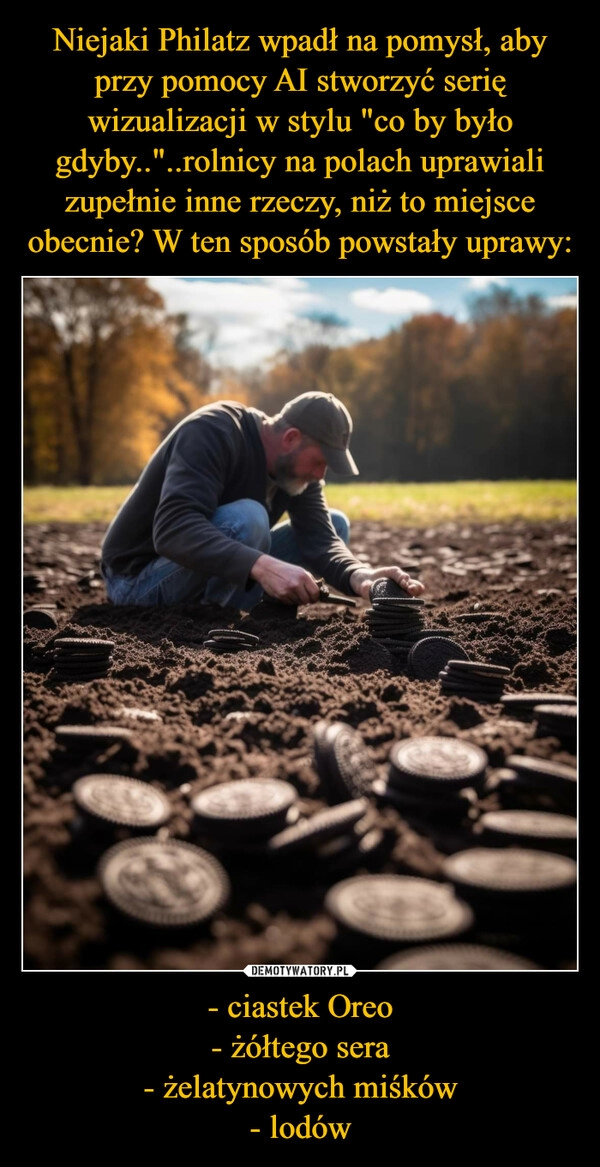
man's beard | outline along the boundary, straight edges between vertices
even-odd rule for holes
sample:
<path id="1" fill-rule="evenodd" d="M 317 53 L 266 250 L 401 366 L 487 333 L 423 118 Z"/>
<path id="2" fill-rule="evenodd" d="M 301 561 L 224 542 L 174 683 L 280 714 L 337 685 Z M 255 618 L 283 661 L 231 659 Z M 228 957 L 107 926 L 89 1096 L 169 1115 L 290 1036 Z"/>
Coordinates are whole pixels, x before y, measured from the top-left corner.
<path id="1" fill-rule="evenodd" d="M 301 494 L 309 484 L 306 480 L 300 479 L 294 476 L 295 462 L 295 452 L 279 455 L 276 460 L 273 472 L 273 477 L 279 488 L 293 496 Z"/>

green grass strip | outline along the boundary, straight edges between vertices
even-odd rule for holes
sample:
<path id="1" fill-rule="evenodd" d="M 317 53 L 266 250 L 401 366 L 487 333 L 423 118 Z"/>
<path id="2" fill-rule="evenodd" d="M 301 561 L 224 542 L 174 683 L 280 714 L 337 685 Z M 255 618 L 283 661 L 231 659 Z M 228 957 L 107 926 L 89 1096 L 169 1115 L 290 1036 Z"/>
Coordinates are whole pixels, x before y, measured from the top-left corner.
<path id="1" fill-rule="evenodd" d="M 577 494 L 575 481 L 474 481 L 443 483 L 359 483 L 327 485 L 326 492 L 328 504 L 347 513 L 351 520 L 378 521 L 391 526 L 429 526 L 455 520 L 482 522 L 505 522 L 520 519 L 534 522 L 573 519 L 576 515 Z M 110 521 L 130 490 L 128 486 L 70 487 L 37 486 L 23 488 L 23 515 L 25 523 Z"/>

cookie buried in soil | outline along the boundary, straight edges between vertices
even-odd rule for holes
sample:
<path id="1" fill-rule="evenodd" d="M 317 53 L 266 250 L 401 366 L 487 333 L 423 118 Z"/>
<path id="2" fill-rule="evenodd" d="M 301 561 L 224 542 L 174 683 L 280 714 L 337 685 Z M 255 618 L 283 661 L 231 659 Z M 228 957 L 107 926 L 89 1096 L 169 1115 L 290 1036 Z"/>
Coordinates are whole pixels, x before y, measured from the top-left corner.
<path id="1" fill-rule="evenodd" d="M 102 874 L 106 867 L 72 867 L 72 825 L 78 813 L 73 789 L 89 773 L 126 776 L 161 790 L 171 806 L 156 839 L 195 844 L 197 826 L 194 804 L 201 792 L 226 783 L 279 780 L 294 788 L 302 824 L 324 811 L 330 796 L 313 763 L 313 731 L 318 722 L 345 725 L 361 737 L 353 754 L 369 775 L 386 773 L 392 746 L 410 737 L 451 738 L 478 746 L 487 754 L 489 775 L 521 757 L 575 769 L 576 737 L 549 731 L 538 735 L 535 720 L 506 706 L 440 692 L 438 681 L 408 677 L 402 658 L 373 639 L 362 602 L 354 608 L 316 602 L 287 620 L 211 607 L 138 608 L 109 605 L 102 586 L 92 592 L 81 584 L 97 567 L 103 524 L 26 526 L 23 550 L 27 579 L 35 578 L 54 619 L 24 625 L 24 967 L 34 969 L 239 969 L 250 963 L 320 963 L 341 943 L 325 899 L 342 877 L 334 864 L 271 855 L 268 845 L 223 851 L 222 838 L 203 830 L 201 845 L 224 864 L 231 891 L 207 918 L 191 917 L 184 930 L 166 938 L 114 908 Z M 470 526 L 463 523 L 419 530 L 356 522 L 352 535 L 352 551 L 366 560 L 417 564 L 427 589 L 427 626 L 461 643 L 471 659 L 510 669 L 503 693 L 576 694 L 575 527 L 572 523 Z M 503 808 L 493 781 L 474 794 L 462 817 L 437 805 L 433 815 L 378 798 L 357 778 L 385 848 L 353 848 L 343 878 L 388 874 L 443 882 L 446 858 L 484 843 L 478 820 Z M 111 641 L 111 668 L 105 676 L 57 676 L 55 665 L 56 638 Z M 518 957 L 543 969 L 576 967 L 571 929 L 529 938 L 520 922 L 515 932 Z M 216 630 L 259 637 L 252 651 L 216 652 L 207 643 Z M 542 781 L 527 785 L 525 810 L 574 813 L 560 803 L 554 806 Z M 158 848 L 150 897 L 169 897 L 171 876 Z M 85 750 L 66 746 L 58 729 L 70 726 L 93 728 Z M 350 955 L 356 967 L 374 967 L 380 955 L 349 939 Z M 490 946 L 490 935 L 475 909 L 468 943 Z M 134 829 L 122 823 L 106 847 L 134 839 Z M 100 732 L 103 725 L 136 732 L 132 740 Z M 477 610 L 488 609 L 489 620 L 456 620 Z"/>

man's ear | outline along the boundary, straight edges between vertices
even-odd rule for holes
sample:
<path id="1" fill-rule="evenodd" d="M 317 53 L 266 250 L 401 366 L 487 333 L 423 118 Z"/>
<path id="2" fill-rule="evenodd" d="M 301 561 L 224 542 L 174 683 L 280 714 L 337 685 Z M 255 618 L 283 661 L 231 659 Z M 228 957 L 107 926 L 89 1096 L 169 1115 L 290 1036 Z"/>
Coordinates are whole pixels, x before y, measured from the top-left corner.
<path id="1" fill-rule="evenodd" d="M 299 447 L 302 441 L 302 433 L 297 427 L 290 427 L 283 432 L 281 440 L 281 452 L 285 454 L 290 453 Z"/>

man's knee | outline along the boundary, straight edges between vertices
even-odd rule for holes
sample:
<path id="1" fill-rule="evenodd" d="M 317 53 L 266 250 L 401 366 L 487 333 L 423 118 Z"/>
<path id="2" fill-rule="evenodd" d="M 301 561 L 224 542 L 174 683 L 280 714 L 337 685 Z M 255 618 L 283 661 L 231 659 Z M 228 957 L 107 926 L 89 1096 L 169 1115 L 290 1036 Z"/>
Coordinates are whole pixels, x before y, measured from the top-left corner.
<path id="1" fill-rule="evenodd" d="M 247 545 L 268 553 L 271 544 L 270 523 L 268 512 L 262 504 L 252 499 L 244 499 L 235 504 L 240 510 L 242 529 L 238 537 L 240 541 Z"/>
<path id="2" fill-rule="evenodd" d="M 337 535 L 341 538 L 346 545 L 349 545 L 350 531 L 350 523 L 348 517 L 341 511 L 331 509 L 330 514 L 331 520 Z"/>
<path id="3" fill-rule="evenodd" d="M 253 499 L 240 499 L 233 503 L 226 504 L 218 508 L 212 520 L 215 525 L 226 532 L 233 538 L 247 546 L 266 552 L 270 551 L 271 541 L 269 516 L 265 506 Z"/>

